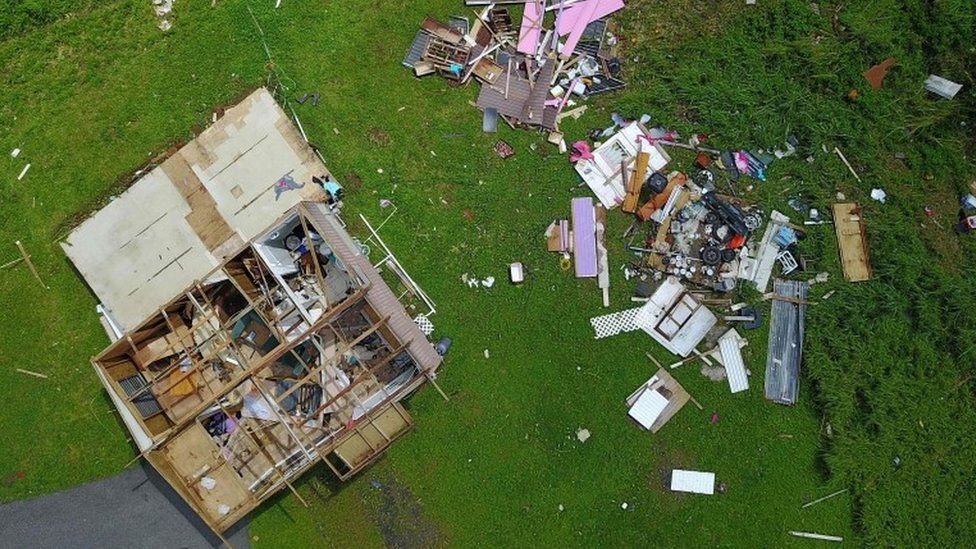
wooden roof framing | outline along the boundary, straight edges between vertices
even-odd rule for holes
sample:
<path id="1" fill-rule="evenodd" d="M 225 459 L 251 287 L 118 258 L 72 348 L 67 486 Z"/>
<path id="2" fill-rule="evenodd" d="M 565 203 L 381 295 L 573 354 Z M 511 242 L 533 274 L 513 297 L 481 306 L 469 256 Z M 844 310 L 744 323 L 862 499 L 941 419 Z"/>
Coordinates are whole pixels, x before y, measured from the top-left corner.
<path id="1" fill-rule="evenodd" d="M 280 488 L 291 487 L 290 481 L 341 444 L 359 445 L 355 455 L 369 458 L 343 467 L 328 463 L 342 479 L 359 470 L 413 424 L 396 402 L 421 385 L 442 360 L 378 273 L 328 208 L 318 203 L 304 203 L 293 209 L 305 234 L 305 245 L 313 246 L 308 236 L 313 232 L 321 236 L 353 279 L 358 279 L 357 287 L 337 303 L 323 303 L 325 311 L 295 338 L 280 323 L 285 315 L 274 318 L 259 304 L 263 294 L 247 291 L 226 267 L 245 253 L 251 253 L 263 270 L 266 266 L 251 244 L 205 278 L 226 274 L 225 284 L 243 298 L 244 306 L 220 322 L 212 286 L 198 280 L 137 327 L 94 358 L 93 363 L 119 403 L 149 432 L 152 444 L 142 453 L 213 530 L 221 533 Z M 238 448 L 225 447 L 215 454 L 217 444 L 201 426 L 200 417 L 218 410 L 232 417 L 227 407 L 229 395 L 238 393 L 250 385 L 268 404 L 274 415 L 273 427 L 278 434 L 269 438 L 264 434 L 269 427 L 250 417 L 239 419 Z M 128 396 L 107 369 L 139 351 L 140 340 L 162 332 L 173 334 L 159 353 L 178 357 L 135 394 Z M 133 403 L 142 393 L 158 394 L 161 386 L 167 391 L 191 378 L 202 381 L 194 402 L 170 419 L 173 424 L 154 434 Z M 389 345 L 388 354 L 350 370 L 348 385 L 331 394 L 321 381 L 349 355 L 356 355 L 357 344 L 380 331 Z M 261 322 L 278 343 L 265 354 L 249 358 L 231 332 L 231 326 L 252 314 Z M 418 370 L 408 382 L 378 395 L 378 401 L 357 418 L 359 403 L 384 387 L 375 375 L 407 352 Z M 289 389 L 273 395 L 264 386 L 263 376 L 285 355 L 291 354 L 302 369 Z M 283 402 L 313 383 L 321 387 L 324 397 L 314 409 L 300 417 L 285 413 Z M 230 463 L 248 463 L 255 458 L 269 466 L 265 483 L 247 487 Z M 296 350 L 309 342 L 322 349 L 315 336 L 325 330 L 334 335 L 335 352 L 328 358 L 321 352 L 309 364 Z M 240 364 L 225 380 L 202 375 L 210 360 L 226 352 Z M 363 308 L 367 325 L 351 338 L 335 327 L 347 312 Z M 334 429 L 327 422 L 310 428 L 307 418 L 320 418 L 326 412 L 349 420 Z M 315 282 L 323 287 L 326 283 L 318 258 L 312 253 Z M 181 462 L 201 459 L 199 474 L 187 475 Z M 185 306 L 193 311 L 193 326 L 185 326 L 177 314 Z M 387 424 L 404 426 L 388 433 L 372 423 L 382 414 Z M 205 475 L 223 488 L 206 490 L 200 484 Z M 284 440 L 286 445 L 272 452 L 270 440 Z M 298 456 L 298 460 L 278 460 L 273 453 Z M 188 397 L 184 394 L 172 401 L 178 403 Z M 404 422 L 388 419 L 406 416 Z M 232 482 L 244 490 L 227 487 Z"/>

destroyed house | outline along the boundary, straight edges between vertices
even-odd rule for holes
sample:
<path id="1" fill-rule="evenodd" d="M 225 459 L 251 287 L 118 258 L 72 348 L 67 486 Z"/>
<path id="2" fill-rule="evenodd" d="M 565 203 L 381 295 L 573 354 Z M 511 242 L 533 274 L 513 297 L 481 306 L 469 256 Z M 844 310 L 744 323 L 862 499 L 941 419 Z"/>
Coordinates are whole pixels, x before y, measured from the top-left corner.
<path id="1" fill-rule="evenodd" d="M 267 91 L 256 92 L 75 230 L 63 247 L 99 297 L 115 342 L 93 359 L 94 368 L 140 451 L 208 526 L 220 534 L 277 491 L 291 487 L 291 481 L 322 460 L 343 481 L 363 468 L 413 425 L 400 401 L 434 376 L 442 360 L 373 264 L 330 206 L 314 199 L 312 176 L 328 172 Z M 149 203 L 135 199 L 148 190 L 159 198 Z M 119 206 L 139 209 L 137 218 L 125 214 Z M 153 309 L 136 322 L 130 320 L 151 305 Z M 159 226 L 182 233 L 177 236 L 164 234 Z"/>

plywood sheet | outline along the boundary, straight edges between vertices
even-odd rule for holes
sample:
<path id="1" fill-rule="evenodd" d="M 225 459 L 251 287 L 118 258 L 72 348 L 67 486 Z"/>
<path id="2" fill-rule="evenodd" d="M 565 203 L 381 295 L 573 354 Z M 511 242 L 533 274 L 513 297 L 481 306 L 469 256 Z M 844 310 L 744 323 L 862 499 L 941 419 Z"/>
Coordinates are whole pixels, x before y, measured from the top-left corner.
<path id="1" fill-rule="evenodd" d="M 834 223 L 843 270 L 846 280 L 853 282 L 865 281 L 871 279 L 871 270 L 869 258 L 867 239 L 860 206 L 855 203 L 838 203 L 833 205 L 833 211 Z"/>
<path id="2" fill-rule="evenodd" d="M 310 179 L 328 172 L 268 91 L 261 88 L 227 111 L 223 117 L 159 166 L 148 173 L 115 200 L 81 224 L 61 243 L 66 253 L 123 331 L 131 330 L 198 279 L 204 278 L 218 265 L 303 200 L 323 199 L 323 190 Z M 284 188 L 275 189 L 283 179 L 290 183 Z"/>

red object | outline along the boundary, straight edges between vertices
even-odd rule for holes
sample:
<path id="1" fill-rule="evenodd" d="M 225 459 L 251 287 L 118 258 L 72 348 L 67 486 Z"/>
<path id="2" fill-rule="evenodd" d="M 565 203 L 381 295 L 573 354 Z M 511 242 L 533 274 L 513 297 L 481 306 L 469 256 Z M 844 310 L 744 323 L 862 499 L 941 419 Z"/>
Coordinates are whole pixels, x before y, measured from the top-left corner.
<path id="1" fill-rule="evenodd" d="M 506 142 L 500 139 L 495 145 L 494 150 L 501 158 L 506 159 L 514 155 L 515 152 L 511 145 Z"/>
<path id="2" fill-rule="evenodd" d="M 924 209 L 925 214 L 929 217 L 933 217 L 935 214 L 935 210 L 928 206 L 927 205 Z"/>
<path id="3" fill-rule="evenodd" d="M 745 243 L 746 239 L 745 235 L 737 234 L 728 242 L 727 249 L 733 249 L 733 250 L 741 248 Z"/>
<path id="4" fill-rule="evenodd" d="M 716 425 L 719 421 L 719 415 L 714 410 L 711 416 L 711 423 Z"/>
<path id="5" fill-rule="evenodd" d="M 699 152 L 696 157 L 695 163 L 701 168 L 706 168 L 711 164 L 711 159 L 707 154 L 703 152 Z"/>

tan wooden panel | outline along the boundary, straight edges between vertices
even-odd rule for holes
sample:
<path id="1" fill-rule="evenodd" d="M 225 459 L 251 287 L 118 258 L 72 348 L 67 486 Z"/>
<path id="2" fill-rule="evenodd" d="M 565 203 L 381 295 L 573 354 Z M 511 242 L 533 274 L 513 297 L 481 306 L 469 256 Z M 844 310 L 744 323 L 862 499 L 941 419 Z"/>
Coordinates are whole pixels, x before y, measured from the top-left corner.
<path id="1" fill-rule="evenodd" d="M 860 206 L 855 203 L 838 203 L 833 205 L 833 217 L 843 271 L 846 279 L 851 282 L 865 281 L 871 279 L 871 271 L 866 234 Z"/>
<path id="2" fill-rule="evenodd" d="M 411 427 L 410 417 L 407 413 L 397 402 L 388 406 L 373 418 L 372 423 L 364 420 L 343 442 L 338 445 L 334 451 L 353 471 L 364 465 L 374 458 L 388 446 L 390 442 L 406 432 Z"/>

